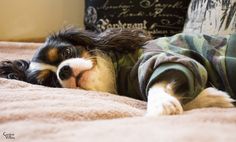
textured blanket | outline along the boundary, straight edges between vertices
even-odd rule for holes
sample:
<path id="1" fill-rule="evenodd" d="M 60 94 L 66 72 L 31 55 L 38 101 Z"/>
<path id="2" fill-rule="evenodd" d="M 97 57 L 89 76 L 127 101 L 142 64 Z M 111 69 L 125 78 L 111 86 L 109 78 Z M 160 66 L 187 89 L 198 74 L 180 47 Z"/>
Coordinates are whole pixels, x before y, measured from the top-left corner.
<path id="1" fill-rule="evenodd" d="M 223 141 L 232 142 L 236 140 L 236 108 L 227 109 L 213 108 L 203 109 L 199 109 L 188 111 L 181 115 L 171 116 L 151 117 L 153 118 L 142 117 L 145 113 L 146 103 L 144 102 L 125 97 L 107 93 L 81 90 L 77 89 L 52 88 L 29 84 L 24 82 L 14 80 L 0 79 L 0 141 L 39 142 L 41 141 L 46 142 L 52 141 L 59 142 L 88 142 L 86 141 L 106 142 L 110 141 L 114 142 L 133 141 L 137 142 L 150 141 L 171 141 L 180 142 L 217 141 Z M 34 51 L 41 44 L 29 43 L 16 43 L 0 42 L 0 60 L 13 59 L 30 59 Z"/>

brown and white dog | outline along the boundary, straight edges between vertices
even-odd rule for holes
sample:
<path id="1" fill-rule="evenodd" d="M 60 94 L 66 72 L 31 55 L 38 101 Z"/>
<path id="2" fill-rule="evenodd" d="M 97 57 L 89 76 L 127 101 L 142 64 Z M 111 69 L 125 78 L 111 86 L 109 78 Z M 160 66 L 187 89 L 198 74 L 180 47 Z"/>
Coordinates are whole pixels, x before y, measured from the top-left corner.
<path id="1" fill-rule="evenodd" d="M 134 51 L 138 47 L 144 46 L 147 41 L 152 39 L 145 32 L 138 30 L 126 30 L 112 29 L 98 34 L 73 28 L 67 28 L 49 36 L 46 41 L 37 51 L 34 55 L 31 61 L 20 60 L 10 61 L 2 61 L 0 65 L 0 76 L 5 78 L 14 79 L 25 81 L 30 83 L 53 87 L 78 88 L 86 90 L 102 91 L 115 94 L 119 92 L 117 82 L 120 76 L 117 75 L 112 58 L 110 56 L 110 51 L 127 54 Z M 182 113 L 185 110 L 204 107 L 233 107 L 232 100 L 225 92 L 219 91 L 213 88 L 208 88 L 204 90 L 192 101 L 186 104 L 181 104 L 181 102 L 178 98 L 174 87 L 178 86 L 178 82 L 173 83 L 173 79 L 167 78 L 157 82 L 148 90 L 147 107 L 147 111 L 146 116 L 152 116 L 178 114 Z"/>

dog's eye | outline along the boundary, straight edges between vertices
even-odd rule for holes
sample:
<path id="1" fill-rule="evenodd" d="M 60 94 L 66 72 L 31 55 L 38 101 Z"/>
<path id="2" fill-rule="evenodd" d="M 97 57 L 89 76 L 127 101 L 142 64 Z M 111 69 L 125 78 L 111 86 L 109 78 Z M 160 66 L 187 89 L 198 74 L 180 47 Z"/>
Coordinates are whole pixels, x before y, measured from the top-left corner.
<path id="1" fill-rule="evenodd" d="M 73 54 L 72 53 L 72 49 L 70 48 L 66 48 L 63 52 L 63 58 L 66 59 L 71 58 Z"/>

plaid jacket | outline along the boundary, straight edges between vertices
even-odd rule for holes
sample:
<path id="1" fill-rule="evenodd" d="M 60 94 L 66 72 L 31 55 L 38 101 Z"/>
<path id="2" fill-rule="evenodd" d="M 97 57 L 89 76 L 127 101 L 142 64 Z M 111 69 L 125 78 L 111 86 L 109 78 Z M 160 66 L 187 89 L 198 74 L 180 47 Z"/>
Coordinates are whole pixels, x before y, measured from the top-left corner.
<path id="1" fill-rule="evenodd" d="M 194 99 L 206 86 L 212 86 L 228 92 L 236 100 L 236 33 L 225 37 L 202 35 L 195 35 L 181 33 L 171 37 L 164 37 L 149 41 L 144 47 L 137 48 L 136 53 L 123 54 L 113 53 L 114 66 L 115 66 L 117 74 L 118 94 L 129 96 L 141 100 L 147 100 L 147 93 L 149 88 L 158 80 L 159 76 L 169 70 L 177 70 L 184 74 L 187 78 L 190 86 L 186 97 Z"/>

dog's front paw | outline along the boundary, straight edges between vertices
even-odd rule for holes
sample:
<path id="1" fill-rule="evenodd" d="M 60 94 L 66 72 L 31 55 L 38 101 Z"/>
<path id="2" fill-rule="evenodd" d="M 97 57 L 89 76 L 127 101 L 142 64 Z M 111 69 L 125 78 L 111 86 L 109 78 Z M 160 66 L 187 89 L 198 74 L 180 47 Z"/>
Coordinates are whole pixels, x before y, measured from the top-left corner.
<path id="1" fill-rule="evenodd" d="M 156 89 L 154 90 L 150 90 L 149 93 L 147 107 L 147 114 L 146 112 L 145 116 L 153 116 L 168 115 L 181 114 L 183 111 L 183 109 L 180 102 L 174 97 L 170 95 L 164 91 L 160 89 Z"/>

